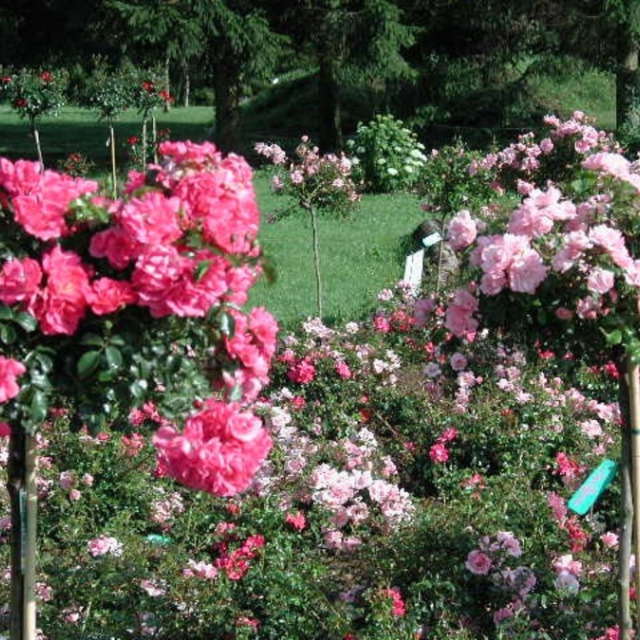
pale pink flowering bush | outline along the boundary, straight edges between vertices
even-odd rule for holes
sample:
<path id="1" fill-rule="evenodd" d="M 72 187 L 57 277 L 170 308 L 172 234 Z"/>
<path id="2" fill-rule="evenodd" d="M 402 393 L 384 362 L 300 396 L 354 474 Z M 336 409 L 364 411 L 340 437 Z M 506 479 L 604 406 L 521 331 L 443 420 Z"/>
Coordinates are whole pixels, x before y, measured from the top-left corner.
<path id="1" fill-rule="evenodd" d="M 597 131 L 581 113 L 577 112 L 566 123 L 551 117 L 545 119 L 553 145 L 538 147 L 532 134 L 487 160 L 481 170 L 492 171 L 505 188 L 513 188 L 514 178 L 526 178 L 527 189 L 520 189 L 520 202 L 512 209 L 500 203 L 497 214 L 488 217 L 478 210 L 471 218 L 487 228 L 487 232 L 477 236 L 472 244 L 454 242 L 453 248 L 463 249 L 467 267 L 467 286 L 456 291 L 447 311 L 447 327 L 458 337 L 469 336 L 482 315 L 488 323 L 509 324 L 507 317 L 526 319 L 537 313 L 542 327 L 561 326 L 568 321 L 606 337 L 607 344 L 623 344 L 626 349 L 635 349 L 640 342 L 632 322 L 624 319 L 629 313 L 636 314 L 636 305 L 629 305 L 629 299 L 636 300 L 639 283 L 637 258 L 632 255 L 633 221 L 640 179 L 633 164 L 626 159 L 606 134 Z"/>
<path id="2" fill-rule="evenodd" d="M 94 557 L 98 557 L 106 555 L 110 555 L 116 557 L 120 557 L 123 552 L 123 545 L 116 538 L 109 536 L 101 536 L 91 540 L 87 544 L 87 550 L 90 555 Z"/>
<path id="3" fill-rule="evenodd" d="M 254 147 L 257 153 L 271 160 L 279 170 L 277 182 L 274 186 L 280 191 L 296 198 L 305 209 L 310 206 L 338 214 L 346 214 L 360 198 L 351 175 L 352 171 L 352 161 L 343 154 L 338 155 L 330 153 L 321 154 L 318 149 L 304 135 L 295 150 L 295 158 L 290 160 L 279 146 L 274 144 L 257 143 Z"/>

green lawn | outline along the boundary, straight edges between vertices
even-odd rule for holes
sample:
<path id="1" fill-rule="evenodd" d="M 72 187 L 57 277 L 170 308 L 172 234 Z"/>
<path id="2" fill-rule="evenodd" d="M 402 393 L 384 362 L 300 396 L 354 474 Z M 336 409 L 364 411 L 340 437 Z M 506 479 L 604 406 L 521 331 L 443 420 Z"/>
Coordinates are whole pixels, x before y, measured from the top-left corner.
<path id="1" fill-rule="evenodd" d="M 403 240 L 425 218 L 417 197 L 407 194 L 393 195 L 365 195 L 355 212 L 346 220 L 339 220 L 329 216 L 320 217 L 319 226 L 321 268 L 324 290 L 324 316 L 327 322 L 352 319 L 375 308 L 377 292 L 401 279 L 404 273 L 404 258 L 400 250 Z M 251 304 L 265 306 L 275 314 L 283 326 L 293 326 L 296 322 L 317 314 L 310 221 L 304 212 L 299 211 L 270 223 L 270 218 L 286 205 L 286 199 L 270 193 L 267 175 L 260 173 L 256 177 L 255 185 L 263 218 L 260 240 L 267 257 L 275 263 L 277 278 L 275 284 L 269 286 L 264 279 L 253 288 L 250 300 Z"/>
<path id="2" fill-rule="evenodd" d="M 46 164 L 54 166 L 56 162 L 75 152 L 81 151 L 98 166 L 103 168 L 108 166 L 110 153 L 107 143 L 109 137 L 107 123 L 97 122 L 95 112 L 82 108 L 66 106 L 57 118 L 47 117 L 42 119 L 39 125 L 41 143 Z M 157 112 L 157 129 L 170 128 L 172 139 L 188 139 L 199 141 L 204 140 L 213 122 L 213 111 L 211 107 L 173 108 L 169 113 Z M 33 137 L 30 133 L 26 122 L 21 120 L 7 105 L 0 105 L 0 155 L 15 158 L 37 158 Z M 115 124 L 116 137 L 119 157 L 123 163 L 127 154 L 126 137 L 140 134 L 141 120 L 136 111 L 128 110 Z"/>

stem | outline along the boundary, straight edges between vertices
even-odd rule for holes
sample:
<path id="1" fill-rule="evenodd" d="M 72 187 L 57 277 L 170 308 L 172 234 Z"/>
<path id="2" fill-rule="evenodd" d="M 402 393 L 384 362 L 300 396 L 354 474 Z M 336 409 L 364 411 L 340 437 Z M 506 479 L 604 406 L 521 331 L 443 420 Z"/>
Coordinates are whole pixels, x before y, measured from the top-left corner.
<path id="1" fill-rule="evenodd" d="M 314 267 L 316 282 L 316 293 L 318 313 L 318 317 L 322 318 L 323 313 L 322 294 L 322 284 L 320 266 L 319 239 L 317 219 L 317 213 L 315 207 L 309 204 L 303 204 L 303 207 L 311 213 L 313 241 Z"/>
<path id="2" fill-rule="evenodd" d="M 144 172 L 147 160 L 147 119 L 145 118 L 142 124 L 142 156 L 141 161 L 142 167 L 141 167 Z"/>
<path id="3" fill-rule="evenodd" d="M 14 428 L 11 433 L 9 447 L 8 486 L 11 504 L 11 605 L 10 636 L 11 640 L 36 640 L 36 601 L 35 596 L 36 574 L 36 539 L 37 493 L 36 481 L 37 449 L 35 437 L 21 429 Z"/>
<path id="4" fill-rule="evenodd" d="M 155 116 L 152 116 L 152 135 L 153 155 L 154 163 L 156 164 L 158 163 L 157 146 L 157 133 L 156 120 Z"/>
<path id="5" fill-rule="evenodd" d="M 631 554 L 634 506 L 633 502 L 631 478 L 631 446 L 629 394 L 629 386 L 626 372 L 623 366 L 619 364 L 620 375 L 619 392 L 619 401 L 622 419 L 622 442 L 620 466 L 621 478 L 621 510 L 619 558 L 619 626 L 620 640 L 630 640 L 632 627 L 629 592 L 630 578 L 630 558 Z"/>
<path id="6" fill-rule="evenodd" d="M 39 135 L 39 132 L 34 122 L 32 125 L 33 132 L 39 161 L 41 169 L 39 170 L 44 171 L 44 164 Z"/>
<path id="7" fill-rule="evenodd" d="M 439 243 L 438 264 L 437 270 L 436 289 L 436 293 L 440 293 L 442 274 L 442 267 L 444 255 L 444 247 L 445 229 L 445 225 L 447 217 L 446 212 L 442 218 L 440 231 L 441 239 Z"/>
<path id="8" fill-rule="evenodd" d="M 116 162 L 115 135 L 113 124 L 109 126 L 110 132 L 111 160 L 112 170 L 112 196 L 115 200 L 117 196 L 117 185 Z"/>

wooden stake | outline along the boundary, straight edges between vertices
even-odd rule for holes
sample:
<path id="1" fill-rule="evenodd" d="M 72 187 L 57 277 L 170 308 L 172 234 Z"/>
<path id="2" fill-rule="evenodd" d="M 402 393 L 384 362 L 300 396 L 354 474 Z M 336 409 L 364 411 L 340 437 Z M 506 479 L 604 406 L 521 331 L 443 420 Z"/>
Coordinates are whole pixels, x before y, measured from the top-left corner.
<path id="1" fill-rule="evenodd" d="M 634 551 L 636 562 L 635 578 L 636 594 L 636 628 L 640 633 L 640 622 L 638 618 L 640 611 L 640 376 L 640 366 L 628 359 L 629 412 L 630 416 L 629 424 L 631 448 L 631 479 L 634 510 L 633 520 L 634 524 Z"/>
<path id="2" fill-rule="evenodd" d="M 36 555 L 37 541 L 36 537 L 37 509 L 37 490 L 36 481 L 37 459 L 37 447 L 35 435 L 26 433 L 25 485 L 26 493 L 25 526 L 26 530 L 23 563 L 24 561 L 24 605 L 23 640 L 36 640 Z"/>
<path id="3" fill-rule="evenodd" d="M 117 194 L 117 185 L 116 162 L 115 135 L 113 124 L 109 126 L 110 132 L 111 160 L 112 170 L 112 196 L 115 201 Z"/>

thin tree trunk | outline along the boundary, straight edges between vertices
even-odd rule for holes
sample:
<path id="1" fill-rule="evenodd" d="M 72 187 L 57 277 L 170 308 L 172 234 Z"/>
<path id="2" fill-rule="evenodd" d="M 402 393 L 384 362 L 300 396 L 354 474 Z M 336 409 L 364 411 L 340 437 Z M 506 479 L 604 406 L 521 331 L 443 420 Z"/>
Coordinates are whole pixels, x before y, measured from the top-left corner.
<path id="1" fill-rule="evenodd" d="M 325 51 L 320 55 L 318 81 L 318 104 L 319 112 L 318 133 L 319 147 L 323 153 L 341 151 L 343 147 L 341 124 L 341 112 L 339 88 L 337 80 L 337 62 L 334 54 L 330 51 Z"/>
<path id="2" fill-rule="evenodd" d="M 24 553 L 24 607 L 23 640 L 36 640 L 36 556 L 37 534 L 37 490 L 36 483 L 37 461 L 37 452 L 36 439 L 34 435 L 26 434 L 25 479 L 26 498 L 25 515 L 25 525 L 26 529 Z"/>
<path id="3" fill-rule="evenodd" d="M 111 157 L 112 179 L 112 196 L 115 201 L 117 194 L 117 183 L 116 160 L 115 131 L 113 125 L 109 125 L 110 135 Z"/>
<path id="4" fill-rule="evenodd" d="M 635 0 L 625 0 L 627 19 L 619 23 L 616 35 L 617 47 L 616 96 L 616 127 L 619 131 L 628 121 L 634 107 L 640 98 L 637 94 L 640 90 L 639 56 L 640 50 L 640 43 L 635 32 L 640 22 L 640 4 Z"/>
<path id="5" fill-rule="evenodd" d="M 631 481 L 633 494 L 634 514 L 634 552 L 636 560 L 635 582 L 636 592 L 636 631 L 640 633 L 640 576 L 640 367 L 629 359 L 628 366 L 629 406 L 630 420 L 629 424 L 631 457 Z"/>
<path id="6" fill-rule="evenodd" d="M 170 69 L 170 56 L 166 54 L 164 64 L 164 88 L 167 93 L 171 95 Z M 164 112 L 167 113 L 171 111 L 171 105 L 169 100 L 164 100 Z"/>
<path id="7" fill-rule="evenodd" d="M 10 640 L 21 640 L 24 615 L 24 594 L 25 590 L 23 566 L 23 549 L 24 535 L 23 528 L 24 498 L 26 490 L 25 482 L 26 452 L 25 432 L 21 429 L 13 428 L 10 438 L 9 447 L 8 476 L 7 488 L 10 497 L 11 515 L 11 583 L 10 606 Z"/>
<path id="8" fill-rule="evenodd" d="M 157 142 L 157 124 L 155 116 L 152 116 L 151 123 L 152 121 L 152 138 L 153 160 L 156 165 L 158 163 Z"/>
<path id="9" fill-rule="evenodd" d="M 218 147 L 224 152 L 238 151 L 240 122 L 240 109 L 239 104 L 240 90 L 239 79 L 234 68 L 225 63 L 228 61 L 217 61 L 214 66 L 215 118 L 215 140 Z"/>
<path id="10" fill-rule="evenodd" d="M 185 108 L 189 108 L 190 98 L 190 78 L 189 67 L 187 59 L 183 57 L 182 64 L 183 68 L 184 90 L 184 99 L 183 103 Z"/>
<path id="11" fill-rule="evenodd" d="M 316 284 L 316 293 L 318 317 L 320 320 L 323 316 L 323 291 L 320 264 L 319 237 L 317 215 L 316 208 L 312 205 L 303 205 L 309 212 L 311 216 L 312 226 L 312 233 L 314 264 L 314 268 Z"/>
<path id="12" fill-rule="evenodd" d="M 39 135 L 39 132 L 34 122 L 32 129 L 36 146 L 38 158 L 40 166 L 40 171 L 44 171 L 44 164 Z"/>
<path id="13" fill-rule="evenodd" d="M 146 166 L 147 160 L 147 121 L 146 116 L 142 124 L 142 149 L 141 168 L 144 172 Z"/>

